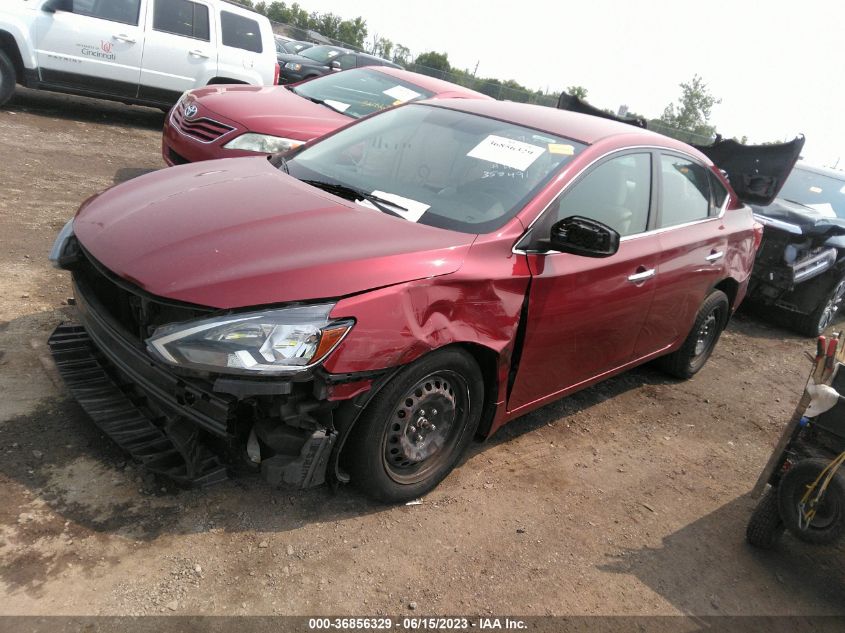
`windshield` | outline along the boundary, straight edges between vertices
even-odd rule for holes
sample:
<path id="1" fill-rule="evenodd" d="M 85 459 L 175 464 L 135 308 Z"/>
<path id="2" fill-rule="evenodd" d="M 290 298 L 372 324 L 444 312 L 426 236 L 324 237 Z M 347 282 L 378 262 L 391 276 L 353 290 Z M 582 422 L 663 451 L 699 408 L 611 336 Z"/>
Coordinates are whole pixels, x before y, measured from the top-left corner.
<path id="1" fill-rule="evenodd" d="M 314 46 L 304 50 L 299 53 L 302 56 L 322 64 L 327 65 L 334 58 L 341 54 L 343 50 L 328 46 Z"/>
<path id="2" fill-rule="evenodd" d="M 434 106 L 412 104 L 387 111 L 348 127 L 301 151 L 287 162 L 289 173 L 300 180 L 325 183 L 370 193 L 395 205 L 391 211 L 409 221 L 469 233 L 486 233 L 500 228 L 522 208 L 550 178 L 584 148 L 582 144 L 518 125 Z M 370 201 L 361 201 L 362 205 L 379 211 Z"/>
<path id="3" fill-rule="evenodd" d="M 292 89 L 299 96 L 322 103 L 350 117 L 358 118 L 404 102 L 432 97 L 435 93 L 424 89 L 414 84 L 371 69 L 354 69 L 347 71 L 318 78 Z"/>
<path id="4" fill-rule="evenodd" d="M 779 194 L 780 198 L 810 207 L 829 217 L 845 218 L 845 172 L 842 179 L 820 174 L 795 166 Z"/>

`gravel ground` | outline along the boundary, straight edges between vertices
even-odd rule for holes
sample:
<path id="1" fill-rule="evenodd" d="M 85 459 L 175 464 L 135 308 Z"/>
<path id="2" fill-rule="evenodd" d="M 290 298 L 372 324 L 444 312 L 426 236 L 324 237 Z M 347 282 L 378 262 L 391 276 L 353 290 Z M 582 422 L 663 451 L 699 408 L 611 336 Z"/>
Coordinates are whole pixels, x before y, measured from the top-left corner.
<path id="1" fill-rule="evenodd" d="M 56 233 L 88 195 L 163 165 L 158 151 L 163 114 L 154 110 L 22 90 L 0 114 L 0 233 L 3 242 L 0 296 L 0 514 L 0 614 L 441 614 L 604 615 L 845 614 L 842 547 L 812 548 L 787 537 L 774 552 L 757 552 L 743 543 L 745 524 L 755 502 L 747 496 L 802 389 L 810 365 L 802 354 L 814 344 L 742 312 L 731 323 L 708 366 L 690 382 L 675 382 L 646 366 L 518 419 L 484 444 L 474 446 L 461 466 L 418 506 L 377 506 L 350 490 L 278 491 L 255 479 L 238 479 L 207 490 L 179 491 L 149 480 L 101 434 L 45 368 L 45 340 L 54 326 L 72 316 L 68 275 L 50 268 L 45 257 Z"/>

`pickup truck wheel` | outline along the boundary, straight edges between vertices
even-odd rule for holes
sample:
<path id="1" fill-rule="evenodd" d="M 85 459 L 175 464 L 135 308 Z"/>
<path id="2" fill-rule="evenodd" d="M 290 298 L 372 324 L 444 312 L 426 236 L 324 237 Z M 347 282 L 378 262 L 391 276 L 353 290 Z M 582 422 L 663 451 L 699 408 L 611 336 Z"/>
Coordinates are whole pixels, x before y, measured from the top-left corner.
<path id="1" fill-rule="evenodd" d="M 728 320 L 729 312 L 729 302 L 725 293 L 719 290 L 714 290 L 707 297 L 700 308 L 691 331 L 682 345 L 678 350 L 659 359 L 659 366 L 667 373 L 680 379 L 688 379 L 697 373 L 704 365 L 710 356 Z"/>
<path id="2" fill-rule="evenodd" d="M 473 437 L 478 425 L 483 406 L 484 388 L 480 370 L 472 356 L 460 349 L 445 349 L 430 354 L 410 365 L 398 374 L 374 397 L 355 428 L 344 452 L 353 483 L 368 495 L 381 501 L 393 503 L 414 499 L 432 490 L 453 468 Z"/>
<path id="3" fill-rule="evenodd" d="M 5 52 L 0 51 L 0 106 L 5 105 L 14 94 L 16 83 L 16 72 L 13 63 Z"/>
<path id="4" fill-rule="evenodd" d="M 785 473 L 778 487 L 778 497 L 780 514 L 787 530 L 802 541 L 814 544 L 830 544 L 842 537 L 845 532 L 845 474 L 840 470 L 834 475 L 819 504 L 816 509 L 816 513 L 809 525 L 799 525 L 799 504 L 803 498 L 808 487 L 812 485 L 831 461 L 825 459 L 813 458 L 801 460 Z"/>
<path id="5" fill-rule="evenodd" d="M 822 334 L 828 326 L 832 324 L 841 307 L 845 298 L 845 279 L 841 279 L 831 291 L 809 315 L 800 314 L 795 316 L 793 322 L 793 328 L 799 333 L 809 337 L 816 337 Z"/>

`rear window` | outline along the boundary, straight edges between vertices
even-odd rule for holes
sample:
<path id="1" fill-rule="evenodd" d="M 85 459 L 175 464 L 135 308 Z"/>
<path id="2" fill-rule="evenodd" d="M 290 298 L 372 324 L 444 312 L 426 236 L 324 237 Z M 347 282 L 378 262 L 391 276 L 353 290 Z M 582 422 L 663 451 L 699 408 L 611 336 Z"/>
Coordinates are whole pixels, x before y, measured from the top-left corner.
<path id="1" fill-rule="evenodd" d="M 222 10 L 221 15 L 222 41 L 223 45 L 241 49 L 257 53 L 262 53 L 263 49 L 260 28 L 257 21 Z"/>
<path id="2" fill-rule="evenodd" d="M 209 22 L 209 12 L 207 6 L 186 0 L 155 0 L 153 26 L 154 30 L 207 41 L 210 41 Z"/>

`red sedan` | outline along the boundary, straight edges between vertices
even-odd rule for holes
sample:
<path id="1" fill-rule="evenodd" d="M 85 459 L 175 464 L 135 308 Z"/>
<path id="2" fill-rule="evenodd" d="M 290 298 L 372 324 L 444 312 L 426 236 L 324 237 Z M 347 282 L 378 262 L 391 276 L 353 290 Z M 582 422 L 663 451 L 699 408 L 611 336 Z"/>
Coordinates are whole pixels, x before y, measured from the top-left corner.
<path id="1" fill-rule="evenodd" d="M 186 92 L 166 118 L 162 142 L 162 155 L 168 166 L 203 160 L 274 153 L 289 150 L 334 130 L 364 116 L 401 103 L 430 98 L 456 98 L 491 99 L 485 95 L 452 83 L 408 71 L 385 67 L 369 67 L 335 73 L 296 85 L 259 87 L 244 85 L 214 85 Z"/>
<path id="2" fill-rule="evenodd" d="M 108 434 L 153 469 L 183 481 L 209 483 L 237 464 L 260 471 L 270 483 L 307 487 L 326 481 L 351 481 L 376 498 L 396 502 L 427 493 L 450 472 L 474 436 L 486 437 L 519 415 L 654 358 L 672 375 L 688 379 L 702 368 L 746 290 L 761 232 L 749 209 L 706 155 L 683 143 L 614 121 L 537 106 L 485 100 L 453 99 L 412 103 L 369 117 L 283 156 L 243 158 L 158 171 L 115 187 L 86 202 L 57 240 L 51 258 L 72 272 L 81 326 L 61 326 L 50 340 L 57 363 L 80 402 Z M 787 164 L 772 179 L 775 196 Z M 750 182 L 736 171 L 735 182 Z"/>

